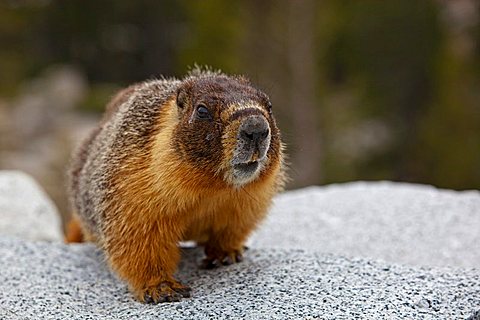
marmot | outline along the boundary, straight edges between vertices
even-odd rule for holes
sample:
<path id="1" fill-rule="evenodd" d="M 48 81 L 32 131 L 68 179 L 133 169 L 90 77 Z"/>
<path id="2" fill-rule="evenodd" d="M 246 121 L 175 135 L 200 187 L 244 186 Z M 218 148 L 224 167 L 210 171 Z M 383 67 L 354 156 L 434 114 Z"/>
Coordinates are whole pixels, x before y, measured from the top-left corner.
<path id="1" fill-rule="evenodd" d="M 119 92 L 107 106 L 103 120 L 74 155 L 70 172 L 70 193 L 75 215 L 66 241 L 79 240 L 75 228 L 80 229 L 84 239 L 96 242 L 104 251 L 110 267 L 122 278 L 127 281 L 131 290 L 140 301 L 150 303 L 177 301 L 190 295 L 190 288 L 177 282 L 173 277 L 180 256 L 179 241 L 194 240 L 205 246 L 206 258 L 204 262 L 208 268 L 241 261 L 244 243 L 251 232 L 266 215 L 273 196 L 284 186 L 283 146 L 268 96 L 253 86 L 244 76 L 229 76 L 220 72 L 196 69 L 192 71 L 183 80 L 171 79 L 152 80 L 133 85 Z"/>

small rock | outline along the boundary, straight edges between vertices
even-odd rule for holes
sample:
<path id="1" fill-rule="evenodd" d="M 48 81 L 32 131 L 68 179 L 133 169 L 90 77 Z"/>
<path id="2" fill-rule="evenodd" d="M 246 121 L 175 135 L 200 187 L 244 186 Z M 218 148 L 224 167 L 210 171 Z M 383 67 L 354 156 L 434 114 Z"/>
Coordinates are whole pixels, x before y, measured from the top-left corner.
<path id="1" fill-rule="evenodd" d="M 0 171 L 0 234 L 14 236 L 29 240 L 38 240 L 61 241 L 63 237 L 60 218 L 57 210 L 54 204 L 38 184 L 28 175 L 19 171 Z"/>
<path id="2" fill-rule="evenodd" d="M 423 298 L 415 302 L 415 304 L 417 307 L 427 309 L 431 307 L 431 303 L 430 300 Z"/>

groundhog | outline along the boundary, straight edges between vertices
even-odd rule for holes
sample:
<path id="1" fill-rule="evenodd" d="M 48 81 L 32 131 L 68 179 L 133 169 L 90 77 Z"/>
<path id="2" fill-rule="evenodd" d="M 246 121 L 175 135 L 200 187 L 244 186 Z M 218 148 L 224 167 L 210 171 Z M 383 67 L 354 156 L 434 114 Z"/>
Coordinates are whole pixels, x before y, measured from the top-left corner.
<path id="1" fill-rule="evenodd" d="M 66 240 L 72 242 L 83 239 L 96 242 L 104 251 L 109 265 L 126 282 L 137 299 L 147 303 L 178 301 L 183 297 L 190 297 L 191 289 L 175 280 L 174 276 L 180 256 L 179 241 L 192 240 L 205 246 L 204 267 L 215 267 L 241 261 L 245 240 L 265 216 L 273 197 L 283 186 L 285 179 L 282 141 L 272 111 L 272 106 L 267 95 L 255 87 L 244 76 L 229 76 L 219 72 L 195 69 L 182 80 L 172 79 L 153 80 L 133 85 L 119 92 L 107 106 L 104 118 L 74 155 L 70 172 L 70 192 L 75 214 Z"/>

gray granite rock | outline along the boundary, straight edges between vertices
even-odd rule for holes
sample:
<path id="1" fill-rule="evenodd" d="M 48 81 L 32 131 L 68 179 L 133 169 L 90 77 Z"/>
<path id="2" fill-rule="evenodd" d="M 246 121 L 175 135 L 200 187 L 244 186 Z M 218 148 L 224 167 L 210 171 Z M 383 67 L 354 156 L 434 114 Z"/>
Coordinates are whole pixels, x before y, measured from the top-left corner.
<path id="1" fill-rule="evenodd" d="M 40 240 L 61 241 L 63 237 L 60 218 L 57 211 L 56 207 L 40 186 L 28 175 L 19 171 L 0 171 L 0 235 L 10 235 L 31 240 Z"/>
<path id="2" fill-rule="evenodd" d="M 133 300 L 125 284 L 115 278 L 104 263 L 104 257 L 92 244 L 64 245 L 59 243 L 29 242 L 22 240 L 0 237 L 0 319 L 229 319 L 460 319 L 467 319 L 480 309 L 480 271 L 476 269 L 430 268 L 414 268 L 363 259 L 350 259 L 340 256 L 289 249 L 249 249 L 244 262 L 215 270 L 199 270 L 197 265 L 202 256 L 199 249 L 185 249 L 177 276 L 182 281 L 193 287 L 193 297 L 177 303 L 153 305 L 144 305 Z"/>
<path id="3" fill-rule="evenodd" d="M 177 277 L 193 288 L 193 297 L 177 303 L 154 305 L 146 305 L 136 302 L 128 291 L 126 284 L 109 271 L 102 253 L 91 244 L 66 245 L 59 242 L 28 241 L 42 239 L 59 240 L 61 236 L 58 217 L 52 204 L 30 178 L 20 173 L 0 172 L 0 235 L 0 291 L 0 319 L 305 319 L 480 319 L 480 264 L 479 239 L 480 192 L 455 192 L 425 186 L 388 183 L 357 183 L 310 188 L 286 193 L 277 197 L 269 219 L 254 236 L 244 262 L 215 270 L 200 270 L 197 266 L 202 257 L 201 249 L 184 249 Z M 25 226 L 13 233 L 16 223 Z M 29 235 L 32 229 L 39 234 Z"/>
<path id="4" fill-rule="evenodd" d="M 439 189 L 430 186 L 387 182 L 356 182 L 322 187 L 313 187 L 287 192 L 277 197 L 267 220 L 251 240 L 252 246 L 266 248 L 299 248 L 358 257 L 381 259 L 389 262 L 420 266 L 480 267 L 480 192 L 476 191 L 459 192 Z"/>

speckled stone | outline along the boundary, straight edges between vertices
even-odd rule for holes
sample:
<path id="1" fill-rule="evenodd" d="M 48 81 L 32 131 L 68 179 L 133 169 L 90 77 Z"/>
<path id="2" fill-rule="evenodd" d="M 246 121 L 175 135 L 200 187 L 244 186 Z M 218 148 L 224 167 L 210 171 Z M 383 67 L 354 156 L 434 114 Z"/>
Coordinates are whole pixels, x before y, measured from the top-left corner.
<path id="1" fill-rule="evenodd" d="M 341 256 L 291 249 L 249 249 L 244 262 L 215 270 L 201 270 L 197 267 L 202 255 L 200 249 L 185 249 L 177 277 L 193 288 L 193 297 L 177 303 L 153 305 L 145 305 L 134 301 L 125 284 L 117 279 L 106 267 L 103 254 L 91 244 L 69 245 L 58 243 L 32 242 L 0 236 L 0 319 L 227 319 L 355 319 L 466 319 L 474 316 L 480 308 L 480 271 L 475 269 L 433 268 L 408 267 L 364 259 L 349 259 Z"/>
<path id="2" fill-rule="evenodd" d="M 278 196 L 266 221 L 251 240 L 252 246 L 266 248 L 299 248 L 354 257 L 381 259 L 389 262 L 417 266 L 480 267 L 480 191 L 471 191 L 459 192 L 435 188 L 431 186 L 388 182 L 355 182 L 321 187 L 313 187 L 287 192 Z"/>

